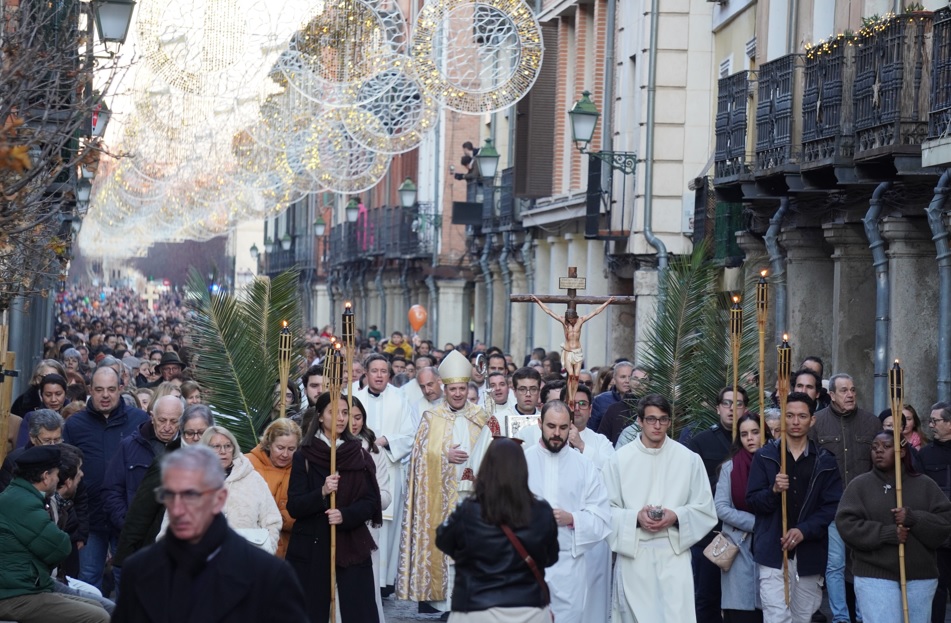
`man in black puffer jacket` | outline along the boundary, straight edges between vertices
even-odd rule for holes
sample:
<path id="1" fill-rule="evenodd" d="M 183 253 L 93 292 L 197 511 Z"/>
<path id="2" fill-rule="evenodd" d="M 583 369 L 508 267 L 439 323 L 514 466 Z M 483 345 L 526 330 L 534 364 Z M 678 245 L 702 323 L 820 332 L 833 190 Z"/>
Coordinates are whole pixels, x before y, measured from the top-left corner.
<path id="1" fill-rule="evenodd" d="M 922 447 L 918 454 L 924 473 L 933 479 L 947 496 L 951 499 L 951 404 L 940 402 L 932 406 L 929 424 L 933 434 L 933 443 Z M 933 599 L 931 621 L 943 623 L 945 619 L 949 587 L 951 583 L 951 542 L 937 550 L 937 560 L 939 577 L 938 586 Z"/>

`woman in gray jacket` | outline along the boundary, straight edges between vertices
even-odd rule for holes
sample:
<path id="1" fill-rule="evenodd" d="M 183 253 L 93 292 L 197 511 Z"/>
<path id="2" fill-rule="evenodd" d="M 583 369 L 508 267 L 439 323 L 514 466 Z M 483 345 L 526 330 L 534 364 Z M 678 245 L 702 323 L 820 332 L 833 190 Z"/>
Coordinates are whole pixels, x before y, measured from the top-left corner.
<path id="1" fill-rule="evenodd" d="M 722 533 L 739 546 L 739 551 L 729 571 L 721 572 L 721 605 L 724 615 L 724 623 L 761 623 L 763 619 L 758 588 L 758 571 L 751 552 L 752 533 L 755 517 L 747 508 L 745 500 L 749 472 L 754 453 L 761 447 L 760 423 L 756 414 L 746 414 L 738 420 L 738 435 L 732 445 L 730 457 L 721 467 L 714 500 L 717 514 L 722 523 Z"/>

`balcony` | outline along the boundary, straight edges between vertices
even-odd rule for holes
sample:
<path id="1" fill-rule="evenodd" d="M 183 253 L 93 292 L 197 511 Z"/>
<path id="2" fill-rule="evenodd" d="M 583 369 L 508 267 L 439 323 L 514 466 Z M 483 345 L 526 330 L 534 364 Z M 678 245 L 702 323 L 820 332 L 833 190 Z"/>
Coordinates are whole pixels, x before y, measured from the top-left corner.
<path id="1" fill-rule="evenodd" d="M 800 55 L 791 54 L 761 65 L 757 73 L 757 81 L 756 132 L 754 175 L 758 177 L 798 171 L 799 152 L 801 147 L 801 129 L 802 63 Z"/>
<path id="2" fill-rule="evenodd" d="M 800 165 L 802 172 L 832 166 L 851 166 L 854 153 L 852 89 L 854 80 L 856 47 L 843 38 L 830 43 L 828 51 L 810 51 L 806 57 L 804 71 L 804 85 L 802 109 L 802 153 Z"/>
<path id="3" fill-rule="evenodd" d="M 311 233 L 293 237 L 291 249 L 287 250 L 281 249 L 279 242 L 271 253 L 261 253 L 261 272 L 272 277 L 293 268 L 301 270 L 316 270 L 320 267 L 322 251 L 318 240 Z"/>
<path id="4" fill-rule="evenodd" d="M 743 71 L 718 81 L 717 113 L 716 120 L 715 184 L 719 186 L 738 182 L 746 178 L 750 171 L 749 160 L 747 153 L 747 131 L 749 96 L 749 71 Z"/>
<path id="5" fill-rule="evenodd" d="M 922 146 L 922 166 L 944 165 L 951 162 L 951 8 L 945 8 L 935 12 L 933 34 L 932 63 L 931 103 L 929 116 L 928 139 Z"/>
<path id="6" fill-rule="evenodd" d="M 895 17 L 881 24 L 857 49 L 855 59 L 855 74 L 853 91 L 855 136 L 854 157 L 857 163 L 890 157 L 895 158 L 913 158 L 911 165 L 920 167 L 920 148 L 928 133 L 928 113 L 931 109 L 929 98 L 931 94 L 931 73 L 926 69 L 930 66 L 933 19 L 932 13 L 916 13 Z"/>

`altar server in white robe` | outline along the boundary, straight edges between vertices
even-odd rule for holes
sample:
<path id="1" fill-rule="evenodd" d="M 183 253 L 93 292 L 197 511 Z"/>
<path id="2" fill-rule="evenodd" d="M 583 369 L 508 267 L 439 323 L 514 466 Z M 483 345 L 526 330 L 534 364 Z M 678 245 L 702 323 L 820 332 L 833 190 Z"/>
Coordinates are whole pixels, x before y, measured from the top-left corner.
<path id="1" fill-rule="evenodd" d="M 380 354 L 370 354 L 364 363 L 367 386 L 355 393 L 366 409 L 366 424 L 377 437 L 376 444 L 386 455 L 392 489 L 392 504 L 383 513 L 384 520 L 379 542 L 381 579 L 380 586 L 394 586 L 397 569 L 400 533 L 403 507 L 405 474 L 404 462 L 412 448 L 416 432 L 418 418 L 400 390 L 390 385 L 390 364 L 386 357 Z"/>
<path id="2" fill-rule="evenodd" d="M 603 563 L 603 553 L 597 551 L 599 544 L 604 543 L 609 535 L 611 515 L 603 479 L 597 466 L 567 444 L 571 419 L 569 407 L 559 399 L 545 404 L 540 420 L 541 440 L 526 450 L 529 475 L 529 486 L 534 494 L 544 499 L 552 506 L 558 528 L 559 552 L 558 563 L 546 570 L 545 577 L 549 586 L 555 620 L 561 623 L 607 623 L 607 613 L 602 604 L 596 603 L 604 598 L 599 588 L 588 586 L 587 556 L 593 555 Z"/>
<path id="3" fill-rule="evenodd" d="M 643 430 L 636 439 L 622 448 L 605 465 L 603 473 L 611 505 L 611 549 L 617 553 L 615 573 L 612 623 L 696 623 L 690 549 L 718 523 L 706 472 L 700 457 L 667 436 L 671 421 L 671 409 L 667 400 L 658 394 L 649 394 L 639 401 L 636 416 Z"/>

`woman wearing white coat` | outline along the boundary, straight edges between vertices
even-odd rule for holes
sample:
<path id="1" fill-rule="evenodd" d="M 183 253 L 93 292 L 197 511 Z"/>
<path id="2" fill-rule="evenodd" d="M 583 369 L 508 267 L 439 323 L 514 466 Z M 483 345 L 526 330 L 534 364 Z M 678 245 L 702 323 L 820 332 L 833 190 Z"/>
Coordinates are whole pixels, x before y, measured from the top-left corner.
<path id="1" fill-rule="evenodd" d="M 227 474 L 225 484 L 228 494 L 223 513 L 230 527 L 256 545 L 272 554 L 276 553 L 283 519 L 265 480 L 257 472 L 249 460 L 243 455 L 233 434 L 223 427 L 211 426 L 203 433 L 200 443 L 210 447 L 217 455 Z M 166 513 L 159 536 L 164 535 L 168 522 L 168 514 Z"/>

